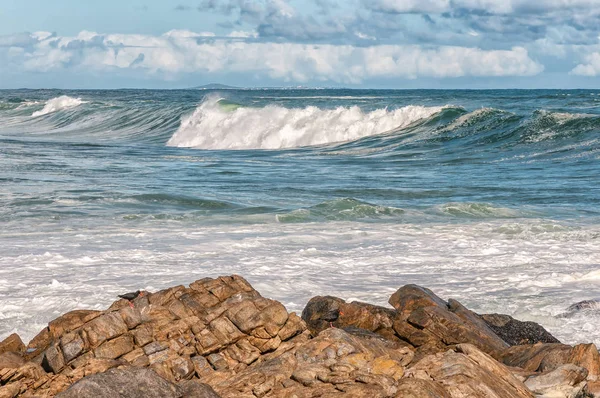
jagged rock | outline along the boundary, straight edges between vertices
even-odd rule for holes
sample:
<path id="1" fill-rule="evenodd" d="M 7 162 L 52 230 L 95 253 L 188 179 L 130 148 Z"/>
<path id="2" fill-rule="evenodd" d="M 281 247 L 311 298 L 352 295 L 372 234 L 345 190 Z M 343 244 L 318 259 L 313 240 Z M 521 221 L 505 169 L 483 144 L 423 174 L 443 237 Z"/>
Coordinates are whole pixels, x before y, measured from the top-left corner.
<path id="1" fill-rule="evenodd" d="M 507 315 L 499 314 L 484 314 L 480 316 L 492 330 L 507 343 L 511 346 L 527 344 L 546 343 L 560 343 L 560 341 L 553 336 L 540 325 L 536 323 L 528 321 L 519 321 Z"/>
<path id="2" fill-rule="evenodd" d="M 462 397 L 479 398 L 533 398 L 532 394 L 524 384 L 519 380 L 503 365 L 471 344 L 459 344 L 452 350 L 428 356 L 422 359 L 413 366 L 407 372 L 409 376 L 426 380 L 432 380 L 442 385 L 452 398 Z"/>
<path id="3" fill-rule="evenodd" d="M 339 328 L 329 328 L 320 333 L 316 338 L 301 343 L 280 355 L 249 368 L 230 379 L 213 386 L 223 397 L 260 396 L 267 394 L 271 397 L 316 396 L 313 394 L 342 394 L 348 397 L 391 397 L 395 395 L 397 382 L 404 374 L 405 366 L 412 360 L 413 354 L 412 350 L 377 336 L 376 338 L 353 335 Z"/>
<path id="4" fill-rule="evenodd" d="M 509 347 L 484 321 L 501 328 L 514 321 L 501 316 L 479 316 L 454 300 L 444 301 L 427 289 L 412 285 L 401 288 L 390 299 L 393 309 L 326 296 L 313 298 L 299 317 L 277 302 L 263 297 L 242 278 L 234 275 L 229 277 L 205 278 L 192 283 L 189 287 L 177 286 L 153 293 L 144 292 L 130 303 L 126 300 L 115 301 L 106 311 L 74 311 L 55 320 L 31 341 L 26 352 L 0 354 L 0 397 L 18 395 L 52 397 L 62 392 L 65 397 L 93 395 L 117 397 L 122 386 L 131 397 L 146 396 L 138 387 L 152 388 L 151 394 L 161 391 L 160 396 L 195 396 L 215 398 L 217 393 L 200 383 L 206 383 L 224 397 L 348 397 L 383 398 L 408 397 L 441 398 L 476 397 L 519 398 L 533 396 L 522 381 L 542 383 L 544 375 L 572 363 L 588 370 L 588 381 L 595 380 L 600 372 L 600 356 L 593 345 L 540 344 Z M 136 386 L 133 372 L 146 371 L 140 378 L 142 384 Z M 525 334 L 521 324 L 516 324 L 520 329 L 511 336 L 521 339 Z M 12 348 L 24 349 L 13 336 Z M 575 391 L 583 381 L 564 391 Z M 509 368 L 491 357 L 517 367 Z"/>
<path id="5" fill-rule="evenodd" d="M 549 344 L 539 343 L 534 345 L 529 345 L 515 346 L 508 349 L 503 352 L 500 359 L 503 363 L 507 365 L 521 368 L 528 371 L 539 372 L 546 372 L 554 370 L 562 365 L 569 364 L 573 364 L 585 368 L 588 372 L 588 378 L 591 380 L 597 380 L 600 375 L 600 356 L 596 347 L 592 344 L 580 344 L 574 347 L 562 344 Z"/>
<path id="6" fill-rule="evenodd" d="M 525 385 L 534 393 L 545 397 L 566 398 L 571 398 L 584 397 L 586 385 L 585 381 L 588 374 L 587 369 L 570 364 L 561 366 L 550 372 L 530 377 L 525 381 Z"/>
<path id="7" fill-rule="evenodd" d="M 0 343 L 0 354 L 7 352 L 25 352 L 26 348 L 20 337 L 14 332 L 1 342 Z"/>
<path id="8" fill-rule="evenodd" d="M 414 346 L 420 348 L 421 355 L 441 351 L 447 346 L 462 343 L 468 343 L 473 344 L 485 352 L 495 357 L 509 345 L 495 334 L 478 315 L 467 309 L 455 300 L 444 301 L 428 289 L 413 285 L 406 285 L 394 293 L 388 302 L 399 312 L 394 321 L 393 328 L 400 338 L 409 342 Z"/>
<path id="9" fill-rule="evenodd" d="M 113 369 L 83 378 L 65 391 L 57 395 L 57 398 L 83 398 L 87 397 L 102 398 L 112 398 L 116 397 L 127 398 L 169 398 L 204 397 L 208 398 L 219 397 L 207 385 L 199 386 L 187 385 L 179 386 L 166 380 L 150 369 L 130 367 L 121 369 Z"/>
<path id="10" fill-rule="evenodd" d="M 430 380 L 425 380 L 414 378 L 404 378 L 398 384 L 396 398 L 451 398 L 450 394 L 438 383 Z"/>
<path id="11" fill-rule="evenodd" d="M 347 303 L 343 300 L 332 296 L 316 296 L 308 302 L 302 313 L 302 318 L 306 323 L 310 331 L 315 335 L 324 330 L 332 326 L 342 328 L 355 327 L 379 334 L 391 340 L 400 340 L 396 337 L 392 327 L 396 312 L 392 309 L 386 308 L 365 303 L 357 302 Z"/>

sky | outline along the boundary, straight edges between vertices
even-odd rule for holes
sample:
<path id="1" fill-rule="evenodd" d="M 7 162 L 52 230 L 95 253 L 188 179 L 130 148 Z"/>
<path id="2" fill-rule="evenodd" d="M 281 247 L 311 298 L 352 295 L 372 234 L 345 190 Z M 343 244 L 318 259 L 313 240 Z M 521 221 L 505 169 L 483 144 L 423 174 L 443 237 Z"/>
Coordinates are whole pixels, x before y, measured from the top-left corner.
<path id="1" fill-rule="evenodd" d="M 75 0 L 0 0 L 0 88 L 183 88 L 215 83 L 249 87 L 293 86 L 371 88 L 600 88 L 600 0 L 215 0 L 105 0 L 98 2 Z"/>

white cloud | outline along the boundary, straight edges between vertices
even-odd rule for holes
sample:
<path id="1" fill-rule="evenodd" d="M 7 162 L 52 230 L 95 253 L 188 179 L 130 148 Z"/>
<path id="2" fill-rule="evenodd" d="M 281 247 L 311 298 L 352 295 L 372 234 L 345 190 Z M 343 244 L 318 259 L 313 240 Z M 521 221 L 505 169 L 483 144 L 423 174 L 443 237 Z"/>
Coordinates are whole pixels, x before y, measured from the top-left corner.
<path id="1" fill-rule="evenodd" d="M 450 8 L 450 0 L 379 0 L 371 3 L 371 8 L 384 12 L 403 13 L 440 13 L 448 11 Z"/>
<path id="2" fill-rule="evenodd" d="M 247 41 L 236 39 L 214 38 L 210 34 L 185 31 L 171 31 L 161 36 L 122 34 L 98 34 L 91 32 L 81 32 L 77 37 L 60 37 L 52 36 L 42 39 L 31 36 L 34 44 L 24 41 L 21 52 L 0 53 L 0 65 L 4 57 L 8 57 L 10 65 L 30 71 L 43 72 L 72 69 L 105 72 L 136 69 L 166 79 L 182 74 L 241 73 L 265 76 L 278 80 L 299 82 L 316 81 L 329 81 L 345 83 L 358 83 L 370 78 L 397 78 L 483 76 L 525 76 L 539 74 L 544 67 L 532 60 L 524 48 L 516 47 L 510 50 L 484 50 L 476 48 L 441 46 L 434 48 L 425 48 L 415 45 L 379 45 L 367 47 L 328 44 L 320 45 L 293 43 Z"/>
<path id="3" fill-rule="evenodd" d="M 569 73 L 575 75 L 588 76 L 592 76 L 592 77 L 600 75 L 600 52 L 596 52 L 587 55 L 584 57 L 585 63 L 578 65 Z"/>
<path id="4" fill-rule="evenodd" d="M 258 38 L 258 33 L 255 31 L 233 31 L 227 35 L 228 37 L 237 38 Z"/>
<path id="5" fill-rule="evenodd" d="M 373 9 L 381 11 L 399 13 L 441 13 L 450 11 L 453 9 L 463 9 L 481 11 L 494 14 L 526 13 L 547 12 L 558 10 L 565 10 L 593 8 L 598 6 L 598 0 L 540 0 L 536 1 L 528 0 L 378 0 L 374 1 L 370 0 L 364 0 L 367 7 Z"/>

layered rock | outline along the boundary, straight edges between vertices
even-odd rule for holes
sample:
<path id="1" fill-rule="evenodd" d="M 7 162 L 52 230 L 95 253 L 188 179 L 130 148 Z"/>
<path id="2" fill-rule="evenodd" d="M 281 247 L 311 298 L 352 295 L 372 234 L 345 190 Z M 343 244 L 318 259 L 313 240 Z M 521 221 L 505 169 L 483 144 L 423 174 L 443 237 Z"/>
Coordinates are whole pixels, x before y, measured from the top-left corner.
<path id="1" fill-rule="evenodd" d="M 130 303 L 125 300 L 116 301 L 107 311 L 74 311 L 57 318 L 25 347 L 16 334 L 0 343 L 0 398 L 21 396 L 100 397 L 108 396 L 223 397 L 436 397 L 440 398 L 479 397 L 515 398 L 541 396 L 573 397 L 582 396 L 599 387 L 600 357 L 594 345 L 569 346 L 558 343 L 539 325 L 521 322 L 502 315 L 478 315 L 454 300 L 443 300 L 427 289 L 413 285 L 402 286 L 390 299 L 391 308 L 341 300 L 330 296 L 321 296 L 311 299 L 300 317 L 287 311 L 280 303 L 263 297 L 239 276 L 197 280 L 188 287 L 178 286 L 153 293 L 144 292 Z"/>

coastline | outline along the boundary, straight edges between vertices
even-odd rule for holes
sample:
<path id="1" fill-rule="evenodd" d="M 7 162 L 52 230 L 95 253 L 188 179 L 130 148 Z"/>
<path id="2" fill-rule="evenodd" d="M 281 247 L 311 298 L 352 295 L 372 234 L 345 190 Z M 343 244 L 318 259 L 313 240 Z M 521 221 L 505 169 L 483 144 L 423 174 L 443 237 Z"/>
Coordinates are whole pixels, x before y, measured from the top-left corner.
<path id="1" fill-rule="evenodd" d="M 338 396 L 425 397 L 521 397 L 544 396 L 584 397 L 599 392 L 600 356 L 594 344 L 580 344 L 574 347 L 562 344 L 539 325 L 496 314 L 475 314 L 454 299 L 444 300 L 428 289 L 414 285 L 401 286 L 390 298 L 390 308 L 324 296 L 312 297 L 300 316 L 288 312 L 281 303 L 262 297 L 243 277 L 204 278 L 186 286 L 176 286 L 153 293 L 144 292 L 130 302 L 124 299 L 116 301 L 105 311 L 74 310 L 54 320 L 25 346 L 17 335 L 12 335 L 0 343 L 0 397 L 55 396 L 68 397 L 98 395 L 94 388 L 101 386 L 108 395 L 124 388 L 132 393 L 149 385 L 161 385 L 175 396 L 238 397 Z"/>

